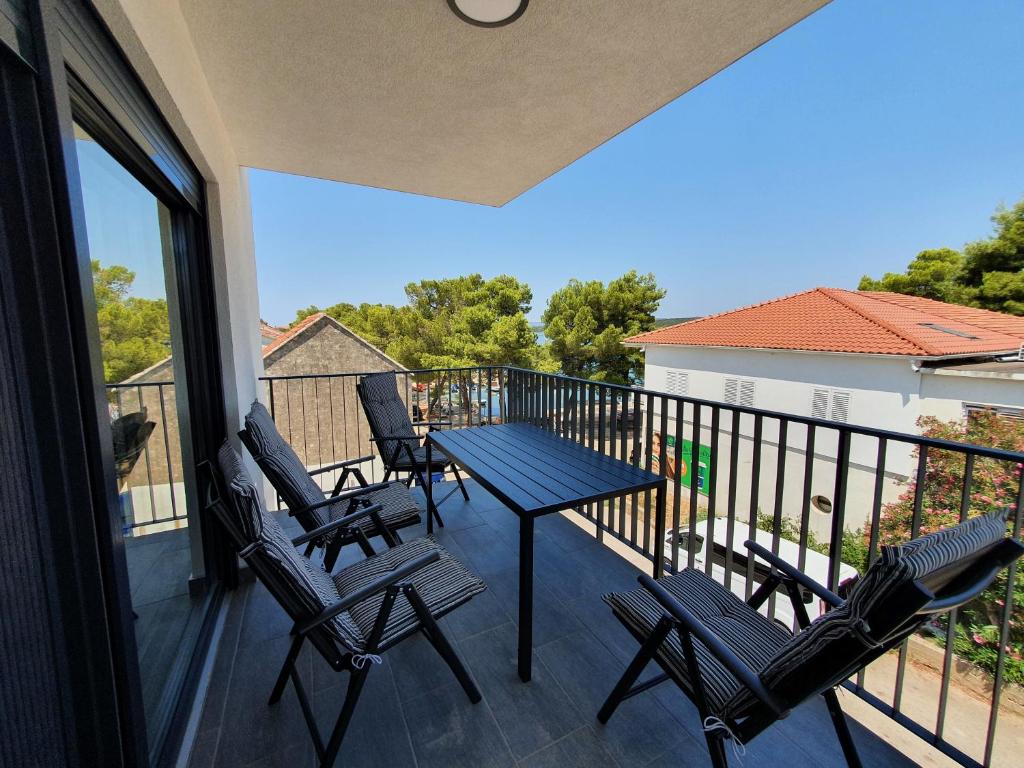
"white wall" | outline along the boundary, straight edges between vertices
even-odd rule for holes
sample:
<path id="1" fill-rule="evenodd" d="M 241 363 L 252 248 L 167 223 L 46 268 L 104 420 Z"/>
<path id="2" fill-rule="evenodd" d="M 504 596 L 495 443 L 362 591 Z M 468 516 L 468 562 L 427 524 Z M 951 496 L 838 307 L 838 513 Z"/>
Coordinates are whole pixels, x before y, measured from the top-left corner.
<path id="1" fill-rule="evenodd" d="M 913 434 L 919 412 L 918 377 L 906 359 L 773 351 L 651 346 L 646 348 L 645 387 L 665 392 L 668 370 L 680 370 L 688 372 L 687 396 L 723 403 L 725 379 L 731 377 L 755 381 L 754 408 L 810 417 L 814 388 L 834 389 L 850 393 L 848 423 Z M 800 519 L 805 498 L 821 494 L 833 500 L 835 493 L 838 432 L 816 429 L 809 480 L 806 476 L 808 429 L 802 424 L 790 423 L 783 457 L 784 471 L 782 510 L 787 517 Z M 848 529 L 862 528 L 870 518 L 875 489 L 878 440 L 855 435 L 851 440 L 845 524 Z M 777 420 L 764 420 L 756 505 L 764 513 L 771 513 L 775 508 L 779 457 L 779 432 Z M 735 505 L 741 518 L 750 510 L 754 461 L 754 418 L 741 416 L 737 449 Z M 913 472 L 914 461 L 909 447 L 889 444 L 884 469 L 882 502 L 896 499 L 904 479 Z M 718 469 L 714 480 L 717 512 L 726 512 L 729 492 L 732 412 L 722 409 L 718 453 Z M 810 509 L 809 526 L 820 540 L 830 537 L 831 517 Z M 711 445 L 710 409 L 703 408 L 701 444 Z M 684 438 L 692 428 L 692 413 L 684 413 Z M 669 434 L 675 431 L 675 413 L 669 408 Z"/>
<path id="2" fill-rule="evenodd" d="M 947 420 L 963 418 L 964 414 L 964 404 L 973 404 L 1019 408 L 1024 408 L 1024 374 L 997 375 L 984 372 L 947 370 L 921 373 L 921 413 Z"/>
<path id="3" fill-rule="evenodd" d="M 812 396 L 816 387 L 849 392 L 848 423 L 913 435 L 919 434 L 917 419 L 924 414 L 950 420 L 963 418 L 965 403 L 1024 407 L 1024 377 L 944 370 L 938 372 L 916 371 L 908 358 L 757 350 L 654 346 L 646 347 L 645 387 L 655 391 L 671 391 L 669 372 L 684 371 L 687 375 L 687 397 L 723 403 L 726 377 L 754 380 L 754 408 L 808 417 L 812 415 Z M 786 516 L 799 520 L 805 498 L 820 494 L 834 500 L 838 435 L 834 430 L 816 429 L 810 475 L 806 478 L 808 429 L 802 424 L 790 423 L 783 458 L 782 510 Z M 775 507 L 779 457 L 779 433 L 777 420 L 764 419 L 756 501 L 751 502 L 754 464 L 754 417 L 743 414 L 739 422 L 734 503 L 739 517 L 744 520 L 752 505 L 769 514 Z M 845 524 L 848 529 L 861 528 L 869 521 L 874 500 L 879 440 L 855 434 L 851 439 Z M 882 488 L 882 503 L 896 499 L 917 466 L 910 446 L 892 440 L 887 446 Z M 733 412 L 721 409 L 717 469 L 713 480 L 716 496 L 716 512 L 723 515 L 729 507 Z M 821 540 L 829 538 L 831 518 L 812 509 L 808 525 Z M 711 445 L 711 409 L 704 407 L 701 414 L 701 444 Z M 689 408 L 683 413 L 683 439 L 692 438 L 693 414 Z M 668 406 L 668 435 L 677 433 L 675 406 Z M 685 517 L 689 495 L 684 489 L 681 505 Z M 654 432 L 660 425 L 660 410 L 654 409 Z"/>

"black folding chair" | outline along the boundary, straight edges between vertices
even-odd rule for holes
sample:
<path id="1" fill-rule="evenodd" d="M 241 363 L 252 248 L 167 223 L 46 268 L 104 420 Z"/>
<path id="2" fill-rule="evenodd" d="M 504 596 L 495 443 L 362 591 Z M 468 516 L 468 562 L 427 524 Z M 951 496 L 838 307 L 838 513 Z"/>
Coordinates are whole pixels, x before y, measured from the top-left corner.
<path id="1" fill-rule="evenodd" d="M 725 742 L 734 739 L 734 746 L 748 742 L 795 707 L 817 695 L 823 696 L 848 765 L 858 768 L 861 763 L 834 688 L 922 627 L 929 619 L 975 599 L 1004 568 L 1024 553 L 1022 543 L 1006 536 L 1008 512 L 998 512 L 974 518 L 952 528 L 929 534 L 901 546 L 883 547 L 881 555 L 844 600 L 753 541 L 746 541 L 746 548 L 771 565 L 770 575 L 746 603 L 702 572 L 688 569 L 656 581 L 645 575 L 639 578 L 642 589 L 603 596 L 617 617 L 642 645 L 597 715 L 600 722 L 606 723 L 623 700 L 671 679 L 697 705 L 713 766 L 727 767 Z M 757 611 L 780 585 L 789 596 L 801 630 L 793 636 Z M 800 592 L 808 589 L 831 609 L 811 623 Z M 638 684 L 637 679 L 653 659 L 662 672 Z"/>
<path id="2" fill-rule="evenodd" d="M 436 511 L 436 507 L 449 498 L 456 490 L 460 490 L 465 500 L 469 501 L 469 496 L 457 466 L 438 452 L 434 453 L 430 467 L 426 467 L 426 448 L 422 443 L 424 436 L 416 433 L 405 403 L 399 396 L 395 371 L 387 371 L 363 376 L 357 384 L 357 391 L 372 434 L 371 441 L 376 444 L 385 467 L 385 481 L 393 474 L 407 473 L 406 485 L 411 485 L 413 481 L 425 487 L 427 482 L 432 482 L 434 473 L 444 473 L 450 469 L 454 474 L 458 488 L 451 491 L 435 504 L 435 517 L 439 525 L 443 527 L 443 522 Z M 425 426 L 430 430 L 451 425 L 450 421 L 416 422 L 416 428 Z"/>
<path id="3" fill-rule="evenodd" d="M 307 532 L 318 529 L 333 520 L 353 513 L 358 505 L 382 507 L 378 516 L 363 518 L 344 531 L 337 530 L 311 541 L 305 555 L 310 556 L 316 546 L 324 549 L 324 566 L 328 572 L 332 571 L 342 546 L 355 542 L 368 556 L 375 553 L 368 539 L 379 534 L 390 545 L 402 542 L 398 530 L 421 523 L 420 508 L 404 484 L 396 481 L 369 485 L 358 465 L 373 459 L 372 455 L 352 459 L 311 470 L 306 468 L 290 445 L 279 433 L 271 415 L 263 405 L 256 400 L 251 408 L 239 437 L 288 508 Z M 328 496 L 313 477 L 340 469 L 340 473 L 332 493 Z M 345 488 L 350 478 L 356 480 L 358 487 Z"/>
<path id="4" fill-rule="evenodd" d="M 274 516 L 266 511 L 256 486 L 243 467 L 239 454 L 225 442 L 218 454 L 220 477 L 208 461 L 200 466 L 200 476 L 205 485 L 205 504 L 224 526 L 239 553 L 293 621 L 292 642 L 269 699 L 270 706 L 279 701 L 289 680 L 293 684 L 321 766 L 333 766 L 370 669 L 381 661 L 380 654 L 410 636 L 421 632 L 447 663 L 473 704 L 482 697 L 436 620 L 485 590 L 485 585 L 431 538 L 419 538 L 348 566 L 333 576 L 295 549 L 333 530 L 342 530 L 379 511 L 379 506 L 365 507 L 296 538 L 289 539 Z M 295 662 L 307 639 L 334 671 L 350 673 L 344 703 L 325 745 Z"/>

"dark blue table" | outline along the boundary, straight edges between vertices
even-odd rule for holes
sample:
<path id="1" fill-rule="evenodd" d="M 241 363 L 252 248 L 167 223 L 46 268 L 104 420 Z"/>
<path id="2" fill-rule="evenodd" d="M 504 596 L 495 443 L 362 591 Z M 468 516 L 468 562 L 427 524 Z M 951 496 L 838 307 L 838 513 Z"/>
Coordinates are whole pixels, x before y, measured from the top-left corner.
<path id="1" fill-rule="evenodd" d="M 531 676 L 532 643 L 534 519 L 539 516 L 648 490 L 656 490 L 656 521 L 664 521 L 666 479 L 660 476 L 534 426 L 525 424 L 503 424 L 433 432 L 426 435 L 427 466 L 431 465 L 432 451 L 438 449 L 519 517 L 519 583 L 518 670 L 522 681 L 529 681 Z M 428 531 L 432 531 L 432 522 L 435 508 L 429 483 L 426 488 Z M 660 568 L 662 558 L 655 556 L 655 569 Z"/>

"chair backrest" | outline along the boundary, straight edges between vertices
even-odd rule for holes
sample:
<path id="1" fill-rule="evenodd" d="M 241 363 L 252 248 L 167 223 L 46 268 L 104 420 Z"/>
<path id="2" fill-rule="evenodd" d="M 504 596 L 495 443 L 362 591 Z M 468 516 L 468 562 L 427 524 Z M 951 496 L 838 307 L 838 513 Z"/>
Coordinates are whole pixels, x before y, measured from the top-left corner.
<path id="1" fill-rule="evenodd" d="M 882 548 L 880 556 L 853 588 L 845 604 L 817 619 L 786 642 L 760 672 L 761 680 L 790 707 L 842 681 L 920 628 L 938 609 L 945 610 L 968 601 L 988 585 L 1000 569 L 1020 555 L 1024 547 L 1006 536 L 1008 512 L 1002 511 L 979 516 L 951 528 L 929 534 L 902 545 Z M 953 605 L 949 597 L 962 596 Z"/>
<path id="2" fill-rule="evenodd" d="M 216 474 L 210 466 L 205 505 L 214 512 L 253 571 L 293 620 L 299 622 L 311 619 L 341 598 L 331 577 L 318 565 L 295 549 L 279 522 L 263 505 L 258 489 L 245 468 L 238 452 L 225 442 L 218 452 L 218 463 L 223 483 L 218 483 Z M 344 612 L 324 625 L 324 632 L 351 652 L 361 652 L 365 646 L 365 639 L 349 614 Z M 323 648 L 325 638 L 313 635 L 318 647 Z"/>
<path id="3" fill-rule="evenodd" d="M 362 376 L 357 386 L 357 391 L 373 437 L 378 440 L 377 446 L 385 466 L 389 466 L 393 459 L 397 448 L 405 441 L 416 447 L 419 441 L 380 440 L 384 436 L 398 434 L 410 435 L 415 434 L 406 405 L 399 395 L 396 375 L 394 370 Z"/>
<path id="4" fill-rule="evenodd" d="M 238 433 L 243 443 L 290 510 L 297 510 L 324 500 L 325 493 L 310 475 L 292 447 L 280 434 L 269 411 L 258 401 L 254 401 L 245 419 L 245 428 Z M 330 510 L 326 507 L 295 516 L 306 532 L 313 530 L 330 522 Z"/>
<path id="5" fill-rule="evenodd" d="M 147 410 L 144 406 L 140 411 L 129 413 L 115 419 L 111 423 L 114 457 L 119 481 L 130 474 L 136 463 L 141 456 L 151 435 L 155 428 L 155 422 L 147 421 Z"/>

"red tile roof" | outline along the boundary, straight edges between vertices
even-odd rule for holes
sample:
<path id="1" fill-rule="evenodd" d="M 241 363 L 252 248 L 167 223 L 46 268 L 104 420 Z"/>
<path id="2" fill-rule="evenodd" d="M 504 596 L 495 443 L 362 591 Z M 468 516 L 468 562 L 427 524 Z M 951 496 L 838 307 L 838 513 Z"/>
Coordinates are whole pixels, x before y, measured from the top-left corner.
<path id="1" fill-rule="evenodd" d="M 327 315 L 323 312 L 318 312 L 308 316 L 289 329 L 281 333 L 262 348 L 262 357 L 265 358 L 271 353 L 282 346 L 321 318 Z"/>
<path id="2" fill-rule="evenodd" d="M 935 357 L 998 353 L 1017 350 L 1024 341 L 1024 318 L 895 293 L 817 288 L 802 293 L 640 334 L 627 339 L 627 343 L 776 349 Z"/>
<path id="3" fill-rule="evenodd" d="M 269 339 L 273 339 L 281 335 L 284 331 L 261 320 L 259 327 L 261 337 Z"/>

